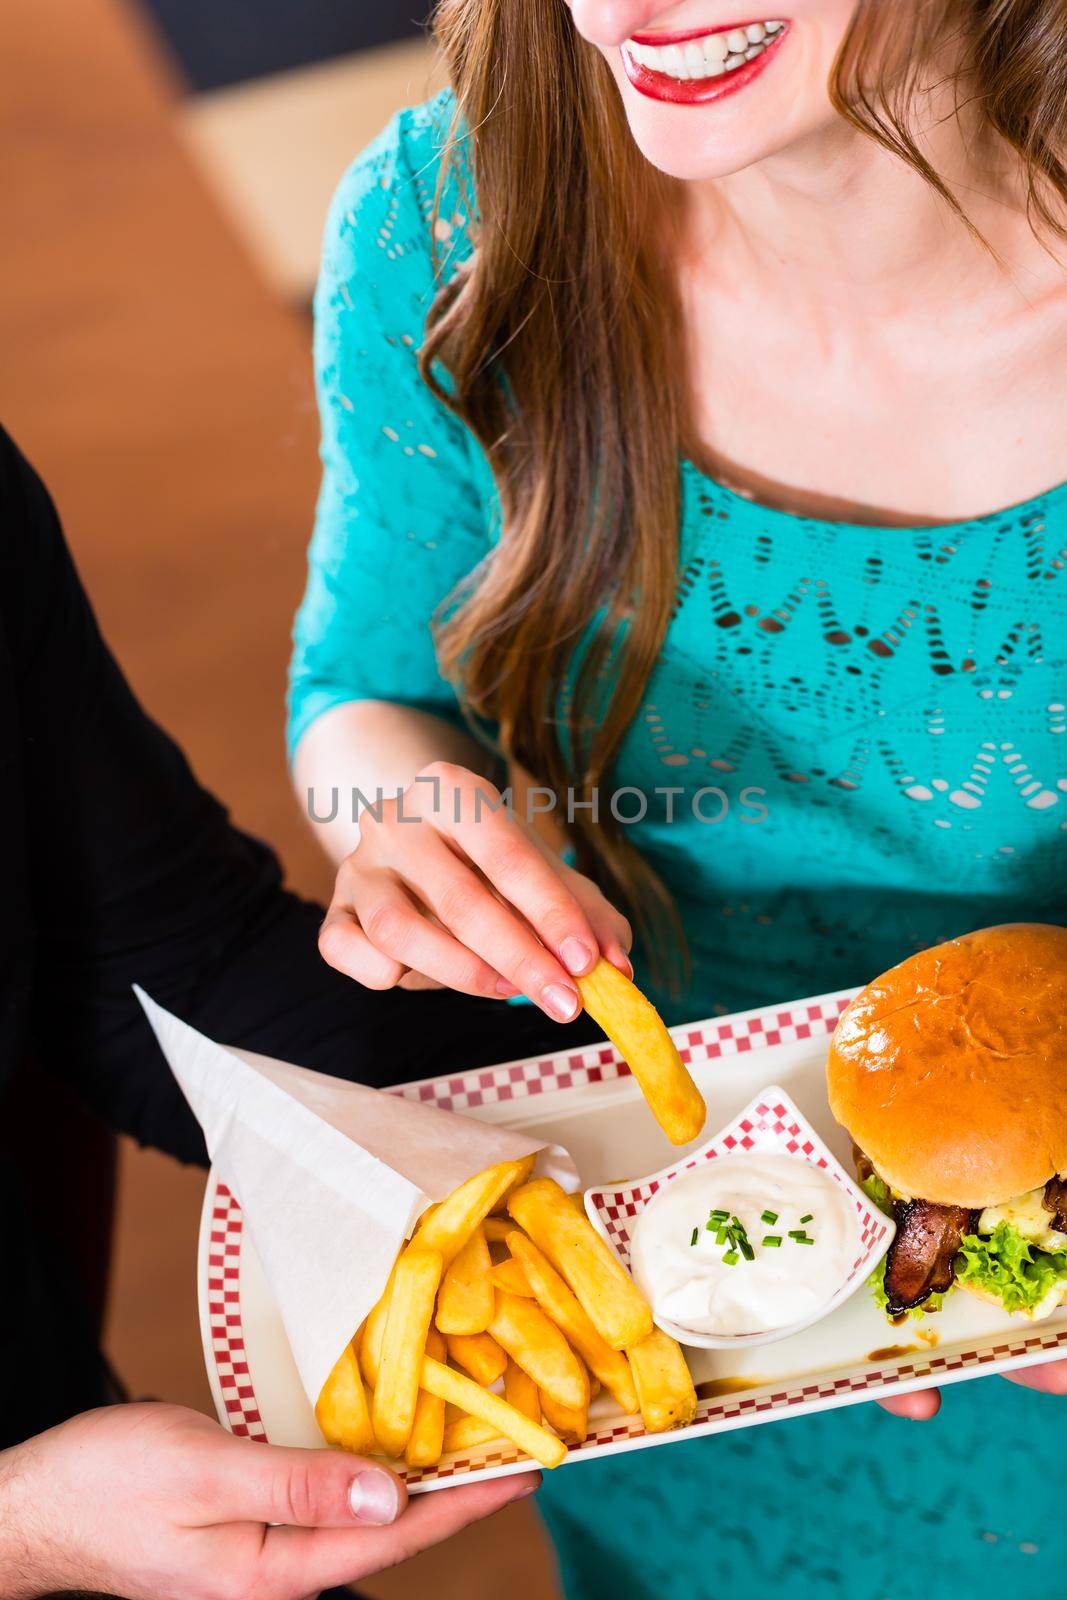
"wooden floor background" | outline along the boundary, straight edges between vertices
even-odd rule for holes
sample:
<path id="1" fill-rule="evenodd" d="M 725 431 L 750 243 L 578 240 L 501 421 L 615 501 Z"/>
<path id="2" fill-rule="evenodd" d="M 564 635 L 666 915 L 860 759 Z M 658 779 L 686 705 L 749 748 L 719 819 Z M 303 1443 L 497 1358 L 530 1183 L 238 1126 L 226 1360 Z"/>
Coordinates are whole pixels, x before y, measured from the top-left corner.
<path id="1" fill-rule="evenodd" d="M 318 470 L 307 322 L 280 299 L 248 254 L 176 128 L 183 114 L 178 86 L 131 0 L 4 0 L 0 22 L 0 190 L 4 205 L 4 246 L 0 262 L 0 416 L 49 483 L 104 627 L 145 704 L 186 746 L 200 776 L 229 802 L 239 822 L 278 845 L 297 887 L 322 895 L 329 879 L 288 792 L 282 749 L 282 699 L 289 624 L 300 588 Z M 194 1259 L 202 1176 L 125 1146 L 108 1335 L 112 1355 L 133 1391 L 210 1409 L 196 1319 Z M 519 1600 L 549 1600 L 557 1591 L 534 1512 L 528 1502 L 364 1588 L 380 1597 L 487 1600 L 505 1590 Z"/>

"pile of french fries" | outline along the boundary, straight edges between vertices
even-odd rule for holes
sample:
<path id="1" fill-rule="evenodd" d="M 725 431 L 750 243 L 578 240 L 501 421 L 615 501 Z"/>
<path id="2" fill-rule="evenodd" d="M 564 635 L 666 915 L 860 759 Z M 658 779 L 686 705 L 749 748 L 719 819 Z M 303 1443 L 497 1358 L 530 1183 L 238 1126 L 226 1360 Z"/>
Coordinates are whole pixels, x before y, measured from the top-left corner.
<path id="1" fill-rule="evenodd" d="M 557 1466 L 587 1434 L 589 1404 L 603 1385 L 624 1412 L 641 1414 L 646 1430 L 660 1432 L 691 1422 L 697 1402 L 693 1383 L 679 1344 L 653 1326 L 651 1310 L 626 1272 L 586 1218 L 580 1201 L 547 1178 L 531 1178 L 534 1158 L 495 1165 L 471 1178 L 424 1215 L 395 1264 L 384 1293 L 336 1364 L 316 1404 L 316 1419 L 327 1442 L 358 1454 L 380 1454 L 418 1469 L 432 1468 L 444 1455 L 504 1437 L 547 1469 Z"/>

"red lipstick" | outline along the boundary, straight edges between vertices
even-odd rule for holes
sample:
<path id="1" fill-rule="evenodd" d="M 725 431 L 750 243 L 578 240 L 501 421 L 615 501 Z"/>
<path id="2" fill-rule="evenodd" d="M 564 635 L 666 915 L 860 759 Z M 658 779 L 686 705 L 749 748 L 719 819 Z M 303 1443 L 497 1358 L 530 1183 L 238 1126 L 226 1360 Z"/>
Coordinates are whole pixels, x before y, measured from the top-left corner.
<path id="1" fill-rule="evenodd" d="M 652 69 L 635 60 L 626 47 L 622 46 L 622 59 L 628 79 L 638 92 L 653 100 L 682 105 L 704 105 L 720 100 L 749 85 L 769 64 L 790 30 L 787 25 L 777 33 L 753 59 L 735 68 L 705 78 L 682 80 Z M 634 44 L 661 47 L 709 37 L 713 33 L 725 33 L 733 30 L 704 28 L 669 34 L 642 33 L 631 36 Z"/>

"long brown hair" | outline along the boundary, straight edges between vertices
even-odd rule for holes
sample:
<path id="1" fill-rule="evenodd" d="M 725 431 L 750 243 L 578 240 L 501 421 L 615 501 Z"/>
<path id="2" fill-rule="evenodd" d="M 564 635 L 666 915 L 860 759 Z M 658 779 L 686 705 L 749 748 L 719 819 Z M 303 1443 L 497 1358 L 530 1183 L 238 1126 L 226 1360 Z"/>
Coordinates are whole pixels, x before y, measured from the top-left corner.
<path id="1" fill-rule="evenodd" d="M 500 497 L 501 537 L 494 552 L 444 610 L 438 624 L 438 656 L 474 716 L 497 723 L 502 751 L 559 794 L 599 785 L 641 703 L 674 607 L 678 573 L 679 451 L 686 429 L 680 314 L 663 244 L 674 191 L 635 148 L 608 65 L 577 33 L 563 0 L 439 0 L 434 22 L 458 102 L 449 159 L 456 178 L 473 184 L 469 213 L 477 219 L 474 254 L 436 296 L 422 354 L 422 374 L 473 432 L 487 453 Z M 1067 124 L 1067 0 L 913 0 L 905 27 L 897 5 L 860 0 L 831 75 L 830 97 L 842 115 L 919 171 L 959 213 L 957 197 L 923 153 L 910 121 L 921 72 L 947 44 L 958 61 L 957 104 L 968 101 L 1023 161 L 1033 215 L 1058 231 L 1057 207 L 1067 196 L 1061 153 Z M 598 825 L 581 809 L 572 823 L 580 861 L 626 902 L 655 946 L 668 928 L 671 905 L 657 879 L 602 807 Z"/>

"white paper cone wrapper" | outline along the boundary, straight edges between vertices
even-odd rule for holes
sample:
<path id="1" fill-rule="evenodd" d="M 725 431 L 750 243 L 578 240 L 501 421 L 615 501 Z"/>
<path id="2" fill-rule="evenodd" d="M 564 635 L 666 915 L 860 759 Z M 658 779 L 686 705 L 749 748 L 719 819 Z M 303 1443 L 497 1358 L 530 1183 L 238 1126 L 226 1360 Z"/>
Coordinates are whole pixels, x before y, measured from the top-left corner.
<path id="1" fill-rule="evenodd" d="M 578 1188 L 578 1174 L 568 1154 L 559 1146 L 547 1147 L 512 1131 L 275 1060 L 215 1043 L 164 1009 L 138 988 L 137 994 L 171 1068 L 203 1130 L 214 1168 L 242 1205 L 244 1220 L 278 1304 L 304 1389 L 313 1405 L 345 1344 L 380 1297 L 399 1248 L 428 1204 L 442 1199 L 467 1178 L 497 1162 L 539 1152 L 538 1168 L 570 1190 Z"/>

